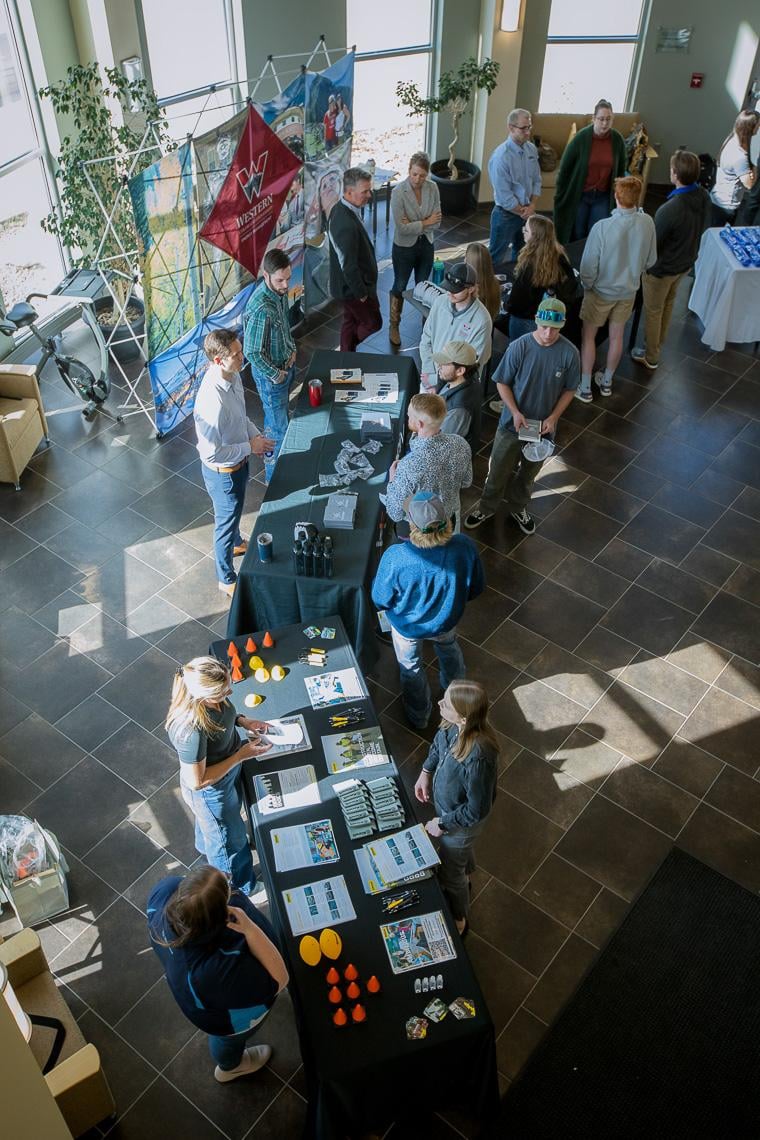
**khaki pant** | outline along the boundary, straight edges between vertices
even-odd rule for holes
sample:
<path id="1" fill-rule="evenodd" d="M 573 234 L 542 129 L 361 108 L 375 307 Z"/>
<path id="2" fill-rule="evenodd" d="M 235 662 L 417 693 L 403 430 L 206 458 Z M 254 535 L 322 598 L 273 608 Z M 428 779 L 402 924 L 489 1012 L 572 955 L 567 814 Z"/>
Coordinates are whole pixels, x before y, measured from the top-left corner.
<path id="1" fill-rule="evenodd" d="M 645 320 L 645 357 L 652 364 L 658 363 L 660 351 L 669 327 L 675 298 L 679 284 L 685 274 L 657 277 L 645 272 L 642 279 L 643 297 Z"/>

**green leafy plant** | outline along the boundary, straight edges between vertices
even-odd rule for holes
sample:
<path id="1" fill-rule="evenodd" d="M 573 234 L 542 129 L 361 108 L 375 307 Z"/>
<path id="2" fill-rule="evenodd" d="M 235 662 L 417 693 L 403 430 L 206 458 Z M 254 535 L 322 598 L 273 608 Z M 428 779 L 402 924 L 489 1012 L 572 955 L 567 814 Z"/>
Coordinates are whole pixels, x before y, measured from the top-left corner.
<path id="1" fill-rule="evenodd" d="M 436 96 L 422 97 L 416 82 L 400 81 L 396 88 L 397 99 L 400 106 L 408 108 L 408 116 L 448 111 L 452 118 L 453 138 L 448 148 L 449 152 L 448 168 L 450 179 L 457 180 L 458 173 L 455 163 L 455 149 L 459 139 L 458 129 L 459 121 L 467 109 L 475 90 L 484 90 L 490 95 L 496 86 L 500 63 L 488 58 L 481 63 L 471 56 L 456 68 L 441 75 Z"/>
<path id="2" fill-rule="evenodd" d="M 39 90 L 40 97 L 49 99 L 56 113 L 72 117 L 74 131 L 62 138 L 55 171 L 60 193 L 60 210 L 54 210 L 42 222 L 43 228 L 58 238 L 71 251 L 74 267 L 91 266 L 99 248 L 101 259 L 111 259 L 104 268 L 110 272 L 111 287 L 122 305 L 132 290 L 136 250 L 140 249 L 129 194 L 121 194 L 108 227 L 97 198 L 111 211 L 126 177 L 145 169 L 159 157 L 159 150 L 148 141 L 143 152 L 133 159 L 143 139 L 146 121 L 156 122 L 156 134 L 165 150 L 170 147 L 166 122 L 153 90 L 145 79 L 129 80 L 116 68 L 105 68 L 105 83 L 98 63 L 68 67 L 65 80 Z M 93 159 L 110 159 L 94 163 L 87 168 L 95 190 L 88 180 L 83 163 Z M 119 123 L 112 112 L 119 105 L 124 120 Z"/>

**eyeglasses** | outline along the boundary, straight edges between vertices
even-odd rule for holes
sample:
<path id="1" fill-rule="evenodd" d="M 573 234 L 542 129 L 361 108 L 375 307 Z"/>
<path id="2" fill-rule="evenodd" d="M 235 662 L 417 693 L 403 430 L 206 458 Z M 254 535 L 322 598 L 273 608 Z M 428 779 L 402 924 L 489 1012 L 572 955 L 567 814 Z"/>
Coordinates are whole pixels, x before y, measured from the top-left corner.
<path id="1" fill-rule="evenodd" d="M 532 123 L 522 125 L 516 124 L 511 124 L 511 128 L 520 132 L 529 131 L 532 129 Z"/>

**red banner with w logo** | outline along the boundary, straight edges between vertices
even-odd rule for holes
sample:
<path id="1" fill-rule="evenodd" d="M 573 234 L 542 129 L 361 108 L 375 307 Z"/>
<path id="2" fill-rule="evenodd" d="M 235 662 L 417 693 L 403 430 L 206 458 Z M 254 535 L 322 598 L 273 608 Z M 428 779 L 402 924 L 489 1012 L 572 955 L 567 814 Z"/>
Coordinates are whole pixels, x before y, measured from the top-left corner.
<path id="1" fill-rule="evenodd" d="M 263 256 L 291 184 L 302 163 L 268 126 L 253 107 L 249 107 L 248 116 L 236 151 L 213 208 L 200 232 L 200 237 L 223 250 L 256 276 Z"/>

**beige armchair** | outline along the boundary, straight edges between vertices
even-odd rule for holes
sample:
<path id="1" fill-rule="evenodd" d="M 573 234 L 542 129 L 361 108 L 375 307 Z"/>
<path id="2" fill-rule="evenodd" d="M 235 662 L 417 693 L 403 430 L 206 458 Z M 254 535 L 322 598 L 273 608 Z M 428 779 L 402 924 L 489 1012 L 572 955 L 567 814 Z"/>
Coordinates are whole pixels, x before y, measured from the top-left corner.
<path id="1" fill-rule="evenodd" d="M 115 1112 L 115 1103 L 101 1066 L 99 1054 L 95 1046 L 86 1043 L 52 976 L 37 934 L 32 929 L 24 929 L 0 945 L 0 959 L 8 970 L 9 980 L 25 1013 L 57 1018 L 65 1027 L 66 1035 L 58 1061 L 44 1079 L 71 1133 L 78 1137 Z M 29 1046 L 19 1034 L 19 1048 L 30 1049 L 42 1068 L 49 1051 L 49 1034 L 34 1029 Z"/>
<path id="2" fill-rule="evenodd" d="M 48 427 L 34 366 L 16 364 L 6 365 L 0 364 L 0 481 L 13 483 L 19 491 L 21 474 L 43 438 L 49 443 Z"/>

